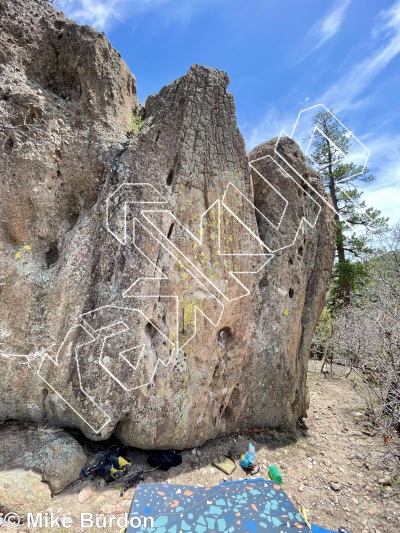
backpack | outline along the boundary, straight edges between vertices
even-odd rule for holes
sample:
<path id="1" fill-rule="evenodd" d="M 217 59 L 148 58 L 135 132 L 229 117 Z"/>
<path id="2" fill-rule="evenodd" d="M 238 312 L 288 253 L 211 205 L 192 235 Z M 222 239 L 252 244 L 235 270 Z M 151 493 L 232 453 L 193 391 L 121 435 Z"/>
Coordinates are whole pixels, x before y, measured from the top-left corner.
<path id="1" fill-rule="evenodd" d="M 154 468 L 158 468 L 164 471 L 166 471 L 173 467 L 179 466 L 182 462 L 182 456 L 174 451 L 171 450 L 167 451 L 156 451 L 151 454 L 147 460 L 148 464 Z"/>

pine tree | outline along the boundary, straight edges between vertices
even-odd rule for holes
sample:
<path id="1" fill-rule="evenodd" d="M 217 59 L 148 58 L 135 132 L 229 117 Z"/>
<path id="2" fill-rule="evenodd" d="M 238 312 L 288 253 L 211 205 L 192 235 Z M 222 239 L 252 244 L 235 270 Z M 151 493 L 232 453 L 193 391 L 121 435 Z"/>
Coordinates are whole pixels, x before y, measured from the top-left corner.
<path id="1" fill-rule="evenodd" d="M 347 155 L 351 152 L 351 145 L 349 133 L 335 118 L 333 114 L 327 111 L 320 111 L 314 116 L 313 124 L 319 128 L 315 130 L 311 145 L 312 149 L 311 153 L 313 160 L 319 165 L 319 171 L 322 176 L 326 190 L 331 198 L 335 210 L 336 230 L 336 261 L 332 276 L 329 305 L 334 309 L 340 306 L 350 304 L 353 295 L 357 294 L 367 277 L 367 271 L 364 260 L 372 251 L 370 247 L 371 234 L 379 233 L 387 228 L 387 219 L 381 216 L 380 211 L 372 208 L 366 208 L 365 203 L 361 198 L 363 193 L 356 187 L 361 183 L 369 183 L 376 179 L 367 169 L 353 163 L 339 162 L 340 151 Z M 355 230 L 361 226 L 367 230 L 362 234 Z M 360 210 L 357 205 L 365 210 Z"/>

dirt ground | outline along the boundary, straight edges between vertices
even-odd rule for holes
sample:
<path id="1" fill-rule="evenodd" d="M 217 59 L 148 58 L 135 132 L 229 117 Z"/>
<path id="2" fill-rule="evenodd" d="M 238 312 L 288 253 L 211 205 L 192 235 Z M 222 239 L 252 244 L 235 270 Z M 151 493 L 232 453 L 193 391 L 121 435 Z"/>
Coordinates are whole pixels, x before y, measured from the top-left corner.
<path id="1" fill-rule="evenodd" d="M 220 453 L 227 453 L 232 450 L 237 458 L 246 450 L 249 440 L 255 445 L 261 470 L 257 477 L 267 477 L 268 465 L 274 463 L 283 474 L 283 487 L 295 505 L 300 502 L 308 511 L 308 515 L 313 523 L 337 531 L 340 526 L 347 526 L 351 533 L 398 533 L 400 529 L 400 513 L 399 478 L 393 471 L 390 452 L 391 446 L 385 447 L 381 436 L 375 435 L 364 416 L 364 401 L 349 380 L 344 380 L 344 369 L 336 368 L 333 374 L 325 378 L 320 372 L 320 363 L 311 361 L 308 380 L 310 391 L 310 405 L 307 428 L 299 429 L 297 436 L 271 431 L 263 431 L 217 439 L 196 450 L 184 451 L 182 465 L 167 472 L 156 470 L 145 474 L 145 482 L 165 482 L 177 484 L 212 486 L 224 480 L 247 478 L 239 465 L 230 477 L 210 465 L 211 460 Z M 122 482 L 106 485 L 100 480 L 81 480 L 71 488 L 53 498 L 51 508 L 46 510 L 59 516 L 68 515 L 74 519 L 74 526 L 70 529 L 55 529 L 59 531 L 81 532 L 96 531 L 89 529 L 81 529 L 78 518 L 82 512 L 117 516 L 128 511 L 135 489 L 130 489 L 121 498 L 120 493 Z M 131 457 L 135 466 L 151 469 L 146 462 L 147 454 L 141 451 L 131 450 Z M 18 531 L 30 532 L 36 530 L 20 527 Z M 119 531 L 117 526 L 105 531 Z"/>

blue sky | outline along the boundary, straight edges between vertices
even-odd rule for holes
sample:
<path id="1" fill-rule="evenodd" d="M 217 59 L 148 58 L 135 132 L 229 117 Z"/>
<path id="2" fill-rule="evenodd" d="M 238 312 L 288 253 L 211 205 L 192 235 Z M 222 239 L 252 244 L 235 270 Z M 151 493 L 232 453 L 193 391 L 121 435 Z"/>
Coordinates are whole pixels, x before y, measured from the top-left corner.
<path id="1" fill-rule="evenodd" d="M 371 152 L 368 166 L 378 180 L 364 189 L 367 204 L 378 208 L 393 222 L 400 221 L 400 0 L 303 0 L 177 0 L 58 0 L 57 5 L 65 14 L 81 23 L 89 24 L 105 32 L 114 47 L 118 49 L 137 79 L 139 98 L 143 104 L 147 97 L 186 72 L 194 62 L 227 71 L 231 80 L 229 89 L 235 96 L 238 123 L 249 150 L 257 144 L 277 135 L 283 129 L 290 133 L 299 111 L 311 105 L 322 103 L 341 119 L 345 119 L 349 128 Z"/>

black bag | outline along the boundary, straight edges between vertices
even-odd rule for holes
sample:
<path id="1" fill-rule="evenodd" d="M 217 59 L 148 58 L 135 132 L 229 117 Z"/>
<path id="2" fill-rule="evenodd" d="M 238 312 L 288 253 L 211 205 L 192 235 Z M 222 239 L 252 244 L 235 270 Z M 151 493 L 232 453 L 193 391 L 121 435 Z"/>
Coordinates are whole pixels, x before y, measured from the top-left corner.
<path id="1" fill-rule="evenodd" d="M 150 466 L 154 468 L 158 468 L 164 471 L 166 471 L 173 467 L 179 466 L 182 462 L 182 456 L 175 451 L 169 450 L 171 451 L 155 451 L 148 457 L 147 461 Z"/>

